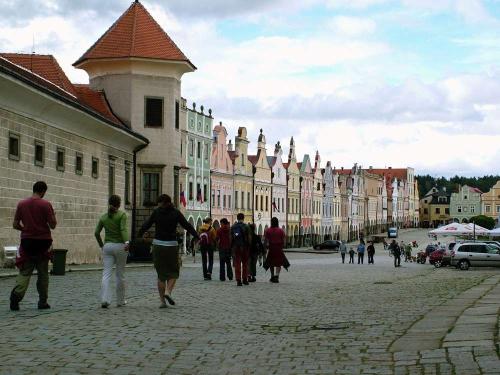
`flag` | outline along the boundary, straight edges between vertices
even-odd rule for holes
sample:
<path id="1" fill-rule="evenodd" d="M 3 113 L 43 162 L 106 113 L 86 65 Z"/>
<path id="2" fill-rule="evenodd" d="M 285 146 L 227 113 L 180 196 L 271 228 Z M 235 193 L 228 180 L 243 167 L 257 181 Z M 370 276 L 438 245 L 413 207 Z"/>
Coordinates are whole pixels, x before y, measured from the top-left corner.
<path id="1" fill-rule="evenodd" d="M 186 207 L 187 204 L 184 192 L 183 190 L 180 194 L 180 203 L 184 206 L 182 207 Z"/>
<path id="2" fill-rule="evenodd" d="M 276 205 L 275 201 L 273 201 L 272 204 L 273 210 L 277 212 L 280 212 Z"/>
<path id="3" fill-rule="evenodd" d="M 203 200 L 201 188 L 199 188 L 197 192 L 197 201 L 200 201 L 198 202 L 203 203 Z"/>

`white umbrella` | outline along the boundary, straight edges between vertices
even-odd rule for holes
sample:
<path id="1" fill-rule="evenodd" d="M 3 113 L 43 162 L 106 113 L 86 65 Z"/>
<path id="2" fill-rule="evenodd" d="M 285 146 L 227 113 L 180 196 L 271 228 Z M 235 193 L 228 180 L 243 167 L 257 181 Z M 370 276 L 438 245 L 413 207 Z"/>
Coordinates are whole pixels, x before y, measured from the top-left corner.
<path id="1" fill-rule="evenodd" d="M 490 230 L 476 224 L 470 223 L 469 223 L 464 226 L 471 231 L 468 233 L 476 233 L 476 235 L 486 235 L 490 234 Z"/>
<path id="2" fill-rule="evenodd" d="M 497 228 L 490 230 L 488 234 L 493 237 L 500 237 L 500 227 L 498 228 Z"/>
<path id="3" fill-rule="evenodd" d="M 430 231 L 429 234 L 438 235 L 450 235 L 455 236 L 465 234 L 469 234 L 473 232 L 473 230 L 468 228 L 463 224 L 457 223 L 451 223 L 443 226 Z"/>

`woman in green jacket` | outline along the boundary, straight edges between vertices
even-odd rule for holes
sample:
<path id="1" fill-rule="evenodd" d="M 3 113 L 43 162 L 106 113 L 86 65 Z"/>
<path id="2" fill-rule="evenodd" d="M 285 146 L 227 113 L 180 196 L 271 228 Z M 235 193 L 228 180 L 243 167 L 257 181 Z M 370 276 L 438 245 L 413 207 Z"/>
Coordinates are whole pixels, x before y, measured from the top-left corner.
<path id="1" fill-rule="evenodd" d="M 103 254 L 103 266 L 101 305 L 102 308 L 108 308 L 111 302 L 110 283 L 114 264 L 116 267 L 116 290 L 117 306 L 120 307 L 126 305 L 125 296 L 125 283 L 124 274 L 129 245 L 129 237 L 127 227 L 127 217 L 125 212 L 119 210 L 121 203 L 120 197 L 116 195 L 112 195 L 109 199 L 109 205 L 108 212 L 100 218 L 95 231 L 95 236 Z M 104 227 L 105 233 L 105 239 L 103 243 L 100 233 Z"/>

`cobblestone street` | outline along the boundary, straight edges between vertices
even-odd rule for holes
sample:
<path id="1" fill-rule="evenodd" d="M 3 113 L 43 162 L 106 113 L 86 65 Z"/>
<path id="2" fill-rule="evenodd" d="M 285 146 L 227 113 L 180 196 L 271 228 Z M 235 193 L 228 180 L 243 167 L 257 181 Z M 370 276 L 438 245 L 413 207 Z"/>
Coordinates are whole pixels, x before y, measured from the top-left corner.
<path id="1" fill-rule="evenodd" d="M 278 284 L 268 283 L 269 275 L 260 270 L 257 283 L 237 288 L 234 282 L 203 281 L 199 263 L 192 265 L 192 258 L 187 258 L 174 296 L 177 306 L 159 310 L 153 268 L 127 269 L 128 305 L 124 308 L 101 309 L 99 304 L 100 272 L 71 272 L 62 277 L 51 277 L 50 295 L 51 311 L 36 310 L 37 297 L 34 279 L 18 314 L 8 311 L 8 297 L 14 279 L 0 279 L 1 296 L 4 307 L 0 309 L 0 374 L 300 374 L 499 374 L 498 317 L 500 302 L 499 269 L 472 269 L 466 272 L 448 268 L 437 269 L 427 264 L 403 263 L 403 267 L 395 270 L 390 259 L 379 244 L 374 265 L 341 264 L 339 255 L 290 254 L 291 270 L 283 273 Z"/>

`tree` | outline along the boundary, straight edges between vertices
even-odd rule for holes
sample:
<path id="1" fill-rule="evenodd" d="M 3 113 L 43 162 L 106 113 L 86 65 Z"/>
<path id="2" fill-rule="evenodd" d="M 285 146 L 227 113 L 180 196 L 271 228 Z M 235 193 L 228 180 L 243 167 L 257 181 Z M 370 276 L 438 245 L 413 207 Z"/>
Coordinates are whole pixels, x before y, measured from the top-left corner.
<path id="1" fill-rule="evenodd" d="M 470 223 L 475 223 L 475 224 L 483 227 L 490 230 L 494 228 L 495 226 L 495 221 L 493 218 L 483 215 L 477 215 L 479 216 L 475 216 L 470 219 Z"/>

